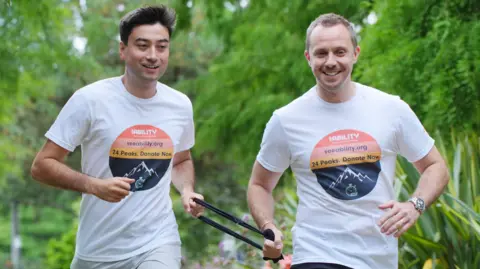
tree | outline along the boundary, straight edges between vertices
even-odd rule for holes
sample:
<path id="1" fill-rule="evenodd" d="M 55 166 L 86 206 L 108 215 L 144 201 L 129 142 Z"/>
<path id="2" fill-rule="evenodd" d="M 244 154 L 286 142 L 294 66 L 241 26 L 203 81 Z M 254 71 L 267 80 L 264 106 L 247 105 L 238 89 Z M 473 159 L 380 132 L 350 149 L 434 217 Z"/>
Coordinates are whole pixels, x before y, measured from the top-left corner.
<path id="1" fill-rule="evenodd" d="M 364 83 L 388 92 L 400 95 L 412 108 L 422 120 L 429 131 L 440 129 L 445 134 L 451 129 L 480 129 L 480 79 L 477 75 L 480 71 L 480 36 L 476 33 L 480 32 L 480 5 L 474 0 L 436 1 L 376 1 L 372 8 L 379 20 L 374 25 L 367 25 L 361 33 L 362 52 L 355 73 L 355 78 Z"/>
<path id="2" fill-rule="evenodd" d="M 57 101 L 64 102 L 65 95 L 61 86 L 78 84 L 79 80 L 73 74 L 87 67 L 88 63 L 82 62 L 72 44 L 72 40 L 76 34 L 74 13 L 77 4 L 72 1 L 45 0 L 36 2 L 20 0 L 3 2 L 0 11 L 0 18 L 2 41 L 0 45 L 0 58 L 2 65 L 0 76 L 0 133 L 0 190 L 5 194 L 1 196 L 0 211 L 8 216 L 11 208 L 19 210 L 11 216 L 18 216 L 18 221 L 12 219 L 12 227 L 20 231 L 22 242 L 22 252 L 26 259 L 38 261 L 42 255 L 41 245 L 46 243 L 49 237 L 57 235 L 68 228 L 73 212 L 69 205 L 79 194 L 66 193 L 42 186 L 32 180 L 29 173 L 32 160 L 43 142 L 43 135 L 59 109 Z M 8 252 L 9 241 L 2 238 L 0 244 L 2 252 Z M 11 220 L 1 218 L 0 222 L 2 226 Z"/>

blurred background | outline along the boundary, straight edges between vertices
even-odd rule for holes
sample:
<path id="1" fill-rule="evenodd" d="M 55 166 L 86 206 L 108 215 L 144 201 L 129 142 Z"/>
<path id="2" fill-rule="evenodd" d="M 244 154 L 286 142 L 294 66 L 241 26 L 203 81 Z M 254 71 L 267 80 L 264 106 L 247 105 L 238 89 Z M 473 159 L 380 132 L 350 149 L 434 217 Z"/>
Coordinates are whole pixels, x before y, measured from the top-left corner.
<path id="1" fill-rule="evenodd" d="M 29 269 L 68 269 L 73 254 L 80 194 L 45 187 L 32 180 L 29 171 L 34 156 L 45 140 L 43 135 L 52 123 L 60 109 L 75 90 L 97 80 L 122 74 L 124 67 L 118 56 L 118 22 L 125 13 L 144 4 L 167 4 L 178 12 L 178 20 L 172 43 L 169 69 L 161 81 L 187 94 L 193 100 L 196 129 L 196 145 L 193 150 L 197 177 L 197 191 L 204 194 L 207 201 L 252 223 L 246 202 L 246 187 L 265 125 L 274 110 L 299 96 L 316 83 L 303 56 L 306 28 L 321 13 L 336 12 L 353 22 L 360 38 L 361 54 L 353 74 L 354 80 L 400 96 L 408 102 L 433 137 L 449 165 L 451 180 L 444 194 L 399 241 L 399 268 L 480 268 L 480 0 L 314 0 L 190 0 L 150 1 L 130 0 L 0 0 L 0 222 L 0 268 Z M 289 268 L 288 260 L 280 265 L 263 263 L 260 252 L 184 214 L 177 192 L 172 189 L 172 196 L 183 243 L 184 268 L 206 269 L 221 268 Z M 294 177 L 288 169 L 275 191 L 276 217 L 286 236 L 285 254 L 291 253 L 290 231 L 295 218 L 297 197 Z M 398 199 L 404 200 L 414 191 L 419 175 L 403 158 L 398 159 L 396 189 Z M 68 157 L 68 164 L 80 170 L 80 155 L 78 150 Z M 207 212 L 209 216 L 241 233 L 246 231 Z M 259 243 L 263 239 L 250 232 L 245 234 Z"/>

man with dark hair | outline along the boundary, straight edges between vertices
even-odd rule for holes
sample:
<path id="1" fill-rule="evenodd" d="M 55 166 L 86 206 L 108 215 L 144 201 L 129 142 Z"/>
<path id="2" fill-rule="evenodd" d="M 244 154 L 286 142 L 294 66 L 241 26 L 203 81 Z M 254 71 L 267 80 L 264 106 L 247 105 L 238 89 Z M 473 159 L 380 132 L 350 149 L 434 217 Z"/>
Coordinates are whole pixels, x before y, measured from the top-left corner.
<path id="1" fill-rule="evenodd" d="M 194 191 L 194 169 L 190 151 L 194 144 L 194 128 L 192 104 L 187 96 L 159 82 L 168 65 L 170 42 L 175 22 L 175 12 L 164 6 L 151 6 L 137 9 L 127 14 L 120 22 L 120 58 L 125 61 L 125 72 L 122 76 L 105 79 L 86 86 L 75 92 L 65 105 L 46 135 L 47 141 L 34 160 L 32 167 L 32 176 L 39 181 L 55 187 L 81 192 L 82 197 L 75 255 L 71 265 L 71 269 L 160 269 L 170 269 L 181 268 L 181 243 L 169 193 L 172 182 L 181 194 L 185 210 L 197 218 L 202 212 L 202 207 L 193 202 L 193 198 L 204 199 Z M 64 164 L 64 158 L 80 144 L 82 152 L 82 172 L 77 172 Z"/>
<path id="2" fill-rule="evenodd" d="M 248 188 L 248 201 L 251 212 L 257 224 L 262 230 L 273 229 L 276 241 L 264 240 L 264 256 L 274 258 L 281 255 L 283 236 L 274 223 L 274 203 L 272 192 L 284 171 L 290 166 L 295 176 L 299 201 L 295 224 L 292 230 L 293 242 L 293 269 L 371 269 L 398 268 L 398 237 L 414 225 L 421 213 L 439 197 L 448 182 L 447 168 L 432 139 L 408 105 L 398 97 L 352 81 L 351 74 L 360 52 L 354 29 L 348 20 L 336 14 L 324 14 L 313 21 L 307 31 L 305 56 L 317 83 L 303 95 L 287 105 L 275 111 L 265 129 L 260 151 L 254 165 Z M 421 174 L 417 189 L 408 201 L 395 201 L 395 194 L 393 186 L 397 153 L 413 163 Z"/>

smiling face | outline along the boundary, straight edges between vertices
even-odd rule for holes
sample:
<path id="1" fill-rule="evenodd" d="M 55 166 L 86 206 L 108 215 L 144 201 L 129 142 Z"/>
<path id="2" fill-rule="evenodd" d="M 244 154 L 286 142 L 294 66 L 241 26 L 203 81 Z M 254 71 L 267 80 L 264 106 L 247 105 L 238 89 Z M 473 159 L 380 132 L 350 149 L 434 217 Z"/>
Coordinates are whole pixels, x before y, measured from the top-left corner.
<path id="1" fill-rule="evenodd" d="M 351 78 L 353 67 L 357 60 L 360 50 L 358 46 L 354 47 L 348 29 L 341 23 L 336 25 L 327 27 L 320 25 L 316 26 L 310 36 L 309 48 L 305 52 L 305 56 L 320 88 L 329 92 L 335 93 L 347 88 Z"/>
<path id="2" fill-rule="evenodd" d="M 121 42 L 120 45 L 120 58 L 125 61 L 126 67 L 126 72 L 137 80 L 146 82 L 157 81 L 166 71 L 168 65 L 169 53 L 169 34 L 168 29 L 159 23 L 151 24 L 147 24 L 136 26 L 132 31 L 128 38 L 128 44 Z"/>

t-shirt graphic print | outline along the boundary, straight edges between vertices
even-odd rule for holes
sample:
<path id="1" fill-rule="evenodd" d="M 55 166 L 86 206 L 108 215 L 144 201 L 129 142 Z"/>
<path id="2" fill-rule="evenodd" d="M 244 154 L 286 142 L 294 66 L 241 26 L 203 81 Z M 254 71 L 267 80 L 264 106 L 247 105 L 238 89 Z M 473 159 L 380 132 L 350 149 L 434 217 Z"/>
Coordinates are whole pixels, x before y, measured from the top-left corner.
<path id="1" fill-rule="evenodd" d="M 169 167 L 173 154 L 173 144 L 170 136 L 160 129 L 150 125 L 136 125 L 126 129 L 120 134 L 111 146 L 109 160 L 109 166 L 114 177 L 128 177 L 136 180 L 131 185 L 131 192 L 147 190 L 156 186 L 160 181 Z"/>
<path id="2" fill-rule="evenodd" d="M 318 182 L 327 193 L 338 199 L 345 200 L 353 200 L 361 198 L 371 192 L 376 185 L 381 168 L 380 162 L 381 156 L 381 150 L 375 139 L 366 133 L 357 130 L 350 129 L 333 132 L 321 139 L 316 145 L 311 155 L 310 162 L 310 168 L 316 176 Z"/>

